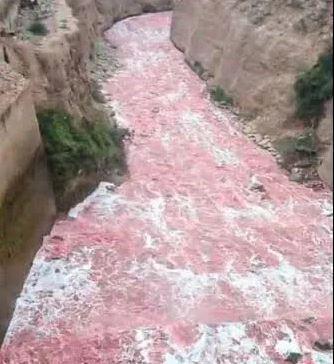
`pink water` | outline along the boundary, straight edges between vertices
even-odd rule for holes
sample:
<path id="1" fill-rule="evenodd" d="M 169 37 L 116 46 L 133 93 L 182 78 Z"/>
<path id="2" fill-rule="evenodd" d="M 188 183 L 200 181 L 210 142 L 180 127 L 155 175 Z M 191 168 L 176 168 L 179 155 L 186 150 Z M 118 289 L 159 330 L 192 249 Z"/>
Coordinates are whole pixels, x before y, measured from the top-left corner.
<path id="1" fill-rule="evenodd" d="M 292 354 L 301 354 L 301 364 L 328 364 L 332 362 L 331 353 L 317 351 L 313 347 L 316 340 L 331 341 L 332 255 L 331 195 L 328 191 L 316 192 L 291 182 L 269 154 L 259 149 L 240 133 L 236 119 L 229 112 L 216 109 L 210 101 L 204 84 L 184 63 L 182 54 L 177 51 L 169 40 L 170 14 L 164 13 L 129 19 L 119 23 L 107 33 L 108 40 L 117 48 L 116 53 L 122 67 L 106 86 L 121 125 L 134 131 L 133 140 L 127 144 L 130 179 L 118 188 L 104 182 L 93 195 L 71 212 L 67 220 L 58 222 L 37 257 L 20 299 L 2 351 L 4 363 L 103 363 L 182 364 L 246 363 L 250 364 L 283 363 Z M 263 185 L 263 189 L 253 189 L 256 180 Z"/>

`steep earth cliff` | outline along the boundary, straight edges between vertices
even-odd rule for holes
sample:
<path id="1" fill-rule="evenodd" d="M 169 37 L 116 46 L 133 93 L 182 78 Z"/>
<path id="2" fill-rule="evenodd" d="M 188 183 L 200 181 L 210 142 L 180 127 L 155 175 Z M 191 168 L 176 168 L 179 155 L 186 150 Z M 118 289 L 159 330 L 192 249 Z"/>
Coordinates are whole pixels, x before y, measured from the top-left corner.
<path id="1" fill-rule="evenodd" d="M 6 37 L 0 38 L 0 44 L 6 53 L 6 60 L 15 70 L 31 80 L 34 100 L 37 109 L 54 108 L 61 108 L 80 116 L 95 117 L 98 108 L 91 97 L 91 86 L 88 78 L 87 63 L 94 48 L 94 43 L 105 27 L 111 26 L 114 21 L 133 15 L 137 15 L 146 11 L 157 11 L 171 9 L 171 0 L 133 0 L 125 1 L 81 0 L 57 0 L 49 3 L 53 4 L 53 26 L 46 37 L 32 36 L 29 41 L 20 39 L 20 37 Z"/>
<path id="2" fill-rule="evenodd" d="M 41 145 L 41 139 L 39 133 L 34 106 L 32 102 L 30 93 L 29 82 L 19 75 L 15 73 L 5 64 L 0 64 L 0 117 L 1 123 L 0 128 L 0 138 L 1 142 L 0 147 L 0 200 L 3 199 L 8 189 L 19 176 L 19 170 L 25 171 L 31 162 Z"/>
<path id="3" fill-rule="evenodd" d="M 18 1 L 8 0 L 1 0 L 0 3 L 0 32 L 9 32 L 14 31 L 15 28 L 18 11 L 19 2 Z"/>
<path id="4" fill-rule="evenodd" d="M 0 218 L 0 340 L 4 333 L 11 315 L 12 303 L 20 292 L 22 284 L 38 245 L 41 236 L 47 232 L 55 216 L 55 208 L 52 189 L 48 176 L 34 105 L 32 101 L 30 81 L 15 73 L 7 64 L 0 64 Z"/>
<path id="5" fill-rule="evenodd" d="M 176 3 L 173 16 L 172 38 L 177 47 L 185 52 L 185 56 L 190 65 L 213 85 L 219 85 L 230 95 L 247 116 L 256 120 L 252 123 L 259 132 L 277 138 L 288 135 L 297 126 L 295 115 L 296 107 L 294 86 L 298 75 L 305 70 L 314 66 L 318 62 L 319 56 L 329 51 L 332 37 L 332 0 L 303 0 L 289 1 L 257 0 L 246 1 L 240 0 L 183 0 Z M 327 127 L 327 135 L 332 133 L 332 122 Z"/>

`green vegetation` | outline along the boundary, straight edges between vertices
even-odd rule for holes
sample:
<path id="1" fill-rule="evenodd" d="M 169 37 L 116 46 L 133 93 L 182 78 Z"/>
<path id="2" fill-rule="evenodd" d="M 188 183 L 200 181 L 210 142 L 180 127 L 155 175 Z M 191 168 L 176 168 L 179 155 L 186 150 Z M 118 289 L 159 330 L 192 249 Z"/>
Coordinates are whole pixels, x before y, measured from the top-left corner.
<path id="1" fill-rule="evenodd" d="M 107 167 L 112 168 L 118 166 L 122 166 L 123 158 L 122 141 L 125 134 L 124 130 L 113 128 L 105 122 L 97 122 L 93 123 L 83 120 L 80 122 L 76 121 L 68 114 L 61 111 L 49 110 L 39 114 L 38 119 L 47 154 L 49 167 L 52 175 L 56 196 L 58 197 L 62 195 L 71 181 L 77 177 L 99 172 Z"/>
<path id="2" fill-rule="evenodd" d="M 297 104 L 296 116 L 301 119 L 307 122 L 320 120 L 324 113 L 324 105 L 333 95 L 333 50 L 327 54 L 323 55 L 316 66 L 300 75 L 295 85 Z"/>
<path id="3" fill-rule="evenodd" d="M 315 132 L 311 129 L 308 129 L 305 131 L 295 139 L 295 148 L 298 153 L 305 154 L 309 156 L 315 155 L 317 152 L 317 144 Z"/>
<path id="4" fill-rule="evenodd" d="M 222 87 L 218 86 L 216 86 L 210 90 L 211 97 L 214 101 L 226 106 L 232 106 L 233 104 L 233 99 L 229 96 L 226 93 Z"/>
<path id="5" fill-rule="evenodd" d="M 36 35 L 40 36 L 44 36 L 48 34 L 48 30 L 46 26 L 40 21 L 36 20 L 29 26 L 28 31 L 33 34 Z"/>
<path id="6" fill-rule="evenodd" d="M 289 362 L 293 364 L 297 364 L 303 357 L 300 353 L 290 353 L 287 358 L 286 361 L 287 362 Z"/>
<path id="7" fill-rule="evenodd" d="M 196 61 L 195 60 L 194 64 L 192 64 L 190 65 L 194 72 L 200 76 L 201 78 L 205 72 L 205 70 L 200 62 Z"/>
<path id="8" fill-rule="evenodd" d="M 283 158 L 286 165 L 291 164 L 301 159 L 307 159 L 313 163 L 316 159 L 317 151 L 317 144 L 316 137 L 315 133 L 313 129 L 306 129 L 303 133 L 296 137 L 286 137 L 279 140 L 274 144 L 276 148 Z"/>

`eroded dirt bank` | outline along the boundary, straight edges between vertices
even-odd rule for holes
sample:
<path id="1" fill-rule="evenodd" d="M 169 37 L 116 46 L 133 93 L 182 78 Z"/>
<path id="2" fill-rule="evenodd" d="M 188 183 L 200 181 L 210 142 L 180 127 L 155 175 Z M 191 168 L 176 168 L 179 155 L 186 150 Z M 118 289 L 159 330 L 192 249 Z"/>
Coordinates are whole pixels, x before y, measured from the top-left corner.
<path id="1" fill-rule="evenodd" d="M 152 11 L 167 10 L 171 8 L 171 0 L 130 0 L 124 1 L 114 0 L 110 1 L 102 0 L 56 0 L 50 1 L 47 8 L 50 14 L 47 16 L 40 14 L 49 33 L 45 36 L 33 35 L 27 30 L 29 23 L 24 26 L 14 38 L 7 33 L 16 31 L 15 27 L 7 19 L 5 28 L 7 35 L 0 38 L 0 61 L 4 58 L 2 53 L 6 51 L 6 60 L 14 70 L 31 80 L 32 86 L 32 93 L 36 109 L 60 108 L 78 116 L 83 116 L 89 119 L 93 119 L 101 115 L 101 108 L 93 101 L 91 93 L 91 85 L 87 68 L 89 58 L 93 56 L 95 40 L 101 35 L 101 30 L 112 25 L 116 21 L 132 15 L 138 15 L 146 11 Z M 15 0 L 11 8 L 20 1 Z M 3 4 L 7 4 L 8 0 L 2 0 Z"/>
<path id="2" fill-rule="evenodd" d="M 286 137 L 298 136 L 304 132 L 304 123 L 309 128 L 311 124 L 307 116 L 297 112 L 298 97 L 305 97 L 305 92 L 298 96 L 295 90 L 297 79 L 303 74 L 317 65 L 320 57 L 332 51 L 332 41 L 333 31 L 332 24 L 333 0 L 300 0 L 296 1 L 264 0 L 222 0 L 184 0 L 177 1 L 173 12 L 172 39 L 176 46 L 184 52 L 186 61 L 204 78 L 212 85 L 221 87 L 240 108 L 248 123 L 251 134 L 257 134 L 257 138 L 266 135 L 276 142 L 285 160 L 285 164 L 289 164 L 289 157 L 286 152 Z M 332 170 L 329 150 L 333 142 L 332 108 L 327 110 L 327 117 L 324 112 L 317 116 L 320 125 L 315 122 L 312 132 L 319 158 L 319 165 L 324 161 L 323 165 L 320 169 L 320 175 L 327 184 L 333 186 Z M 307 100 L 302 107 L 303 111 L 311 104 L 317 104 L 318 94 L 315 98 Z M 313 77 L 312 85 L 305 86 L 314 91 L 316 82 Z"/>
<path id="3" fill-rule="evenodd" d="M 36 118 L 35 109 L 32 101 L 30 83 L 21 76 L 11 70 L 8 65 L 0 64 L 0 203 L 0 340 L 1 342 L 14 309 L 15 301 L 20 292 L 34 256 L 40 246 L 43 235 L 49 232 L 55 217 L 55 209 L 54 198 Z"/>
<path id="4" fill-rule="evenodd" d="M 332 204 L 330 191 L 314 192 L 290 181 L 269 154 L 257 148 L 242 135 L 233 116 L 214 107 L 209 100 L 204 83 L 184 64 L 183 57 L 169 41 L 170 14 L 165 13 L 134 18 L 118 23 L 108 34 L 108 39 L 116 47 L 121 69 L 105 86 L 111 97 L 113 106 L 122 125 L 134 130 L 133 140 L 128 144 L 129 180 L 120 187 L 103 183 L 92 196 L 72 211 L 67 219 L 57 223 L 37 256 L 20 298 L 1 353 L 5 363 L 37 362 L 60 363 L 188 363 L 283 363 L 287 360 L 304 364 L 332 363 L 332 354 L 327 351 L 331 341 L 331 271 Z"/>
<path id="5" fill-rule="evenodd" d="M 24 282 L 29 271 L 35 255 L 42 243 L 42 237 L 49 233 L 56 216 L 56 211 L 51 183 L 48 172 L 44 154 L 39 151 L 29 165 L 28 170 L 13 187 L 6 197 L 3 213 L 0 217 L 1 235 L 0 264 L 0 343 L 5 334 L 13 313 L 16 299 L 20 295 Z"/>

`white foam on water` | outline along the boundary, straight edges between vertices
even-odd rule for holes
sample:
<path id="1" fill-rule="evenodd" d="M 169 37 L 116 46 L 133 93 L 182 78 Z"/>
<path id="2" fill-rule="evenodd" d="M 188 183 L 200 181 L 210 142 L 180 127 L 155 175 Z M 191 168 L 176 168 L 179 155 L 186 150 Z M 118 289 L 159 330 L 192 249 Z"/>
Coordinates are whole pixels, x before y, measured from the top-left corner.
<path id="1" fill-rule="evenodd" d="M 35 259 L 34 263 L 21 295 L 17 301 L 14 315 L 7 333 L 6 340 L 10 341 L 11 337 L 23 330 L 31 330 L 44 336 L 51 335 L 55 335 L 56 326 L 52 324 L 67 317 L 65 311 L 72 310 L 76 301 L 85 302 L 89 302 L 91 298 L 99 294 L 99 289 L 94 281 L 91 277 L 92 264 L 91 259 L 94 254 L 94 249 L 86 247 L 79 251 L 74 252 L 65 260 L 60 259 L 56 260 L 46 260 L 40 256 Z M 35 320 L 39 315 L 43 318 L 36 327 Z"/>
<path id="2" fill-rule="evenodd" d="M 255 205 L 250 205 L 246 208 L 242 209 L 238 209 L 224 206 L 222 210 L 225 219 L 230 220 L 242 219 L 255 220 L 259 220 L 257 219 L 268 221 L 273 221 L 275 218 L 275 209 L 272 204 L 262 205 L 263 206 Z"/>
<path id="3" fill-rule="evenodd" d="M 116 187 L 113 183 L 101 182 L 97 189 L 90 195 L 81 203 L 76 206 L 69 211 L 68 216 L 73 219 L 77 219 L 83 212 L 93 205 L 96 209 L 96 214 L 101 217 L 105 216 L 109 217 L 113 215 L 118 207 L 127 203 L 122 196 L 118 195 L 115 191 Z"/>
<path id="4" fill-rule="evenodd" d="M 199 333 L 199 337 L 197 341 L 189 347 L 181 348 L 174 344 L 171 337 L 169 344 L 171 351 L 166 354 L 164 364 L 203 364 L 226 363 L 232 362 L 234 363 L 257 364 L 272 364 L 271 359 L 266 355 L 255 341 L 247 335 L 246 326 L 241 323 L 230 323 L 228 324 L 219 326 L 214 328 L 206 325 L 200 325 L 198 329 Z"/>
<path id="5" fill-rule="evenodd" d="M 312 358 L 314 362 L 314 364 L 333 364 L 333 353 L 331 352 L 322 353 L 322 352 L 313 351 L 312 354 Z"/>
<path id="6" fill-rule="evenodd" d="M 145 363 L 150 363 L 150 355 L 153 344 L 152 331 L 153 330 L 142 328 L 136 330 L 135 339 L 135 349 L 139 351 Z"/>
<path id="7" fill-rule="evenodd" d="M 212 156 L 217 165 L 217 166 L 230 165 L 234 165 L 236 166 L 240 164 L 240 160 L 234 152 L 229 149 L 219 148 L 216 140 L 216 136 L 213 131 L 211 123 L 207 122 L 200 114 L 192 112 L 193 111 L 186 111 L 182 116 L 179 124 L 182 130 L 184 136 L 190 140 L 196 142 L 207 150 Z"/>
<path id="8" fill-rule="evenodd" d="M 177 310 L 181 316 L 184 316 L 188 311 L 192 309 L 194 305 L 208 294 L 217 294 L 218 284 L 223 278 L 223 276 L 217 273 L 197 274 L 190 269 L 170 268 L 163 264 L 157 262 L 153 259 L 148 259 L 147 261 L 142 263 L 134 262 L 129 272 L 131 274 L 143 280 L 151 279 L 152 280 L 160 280 L 167 283 L 170 287 L 171 291 L 171 296 L 170 298 L 172 302 L 179 302 L 181 303 L 175 306 L 175 310 Z"/>
<path id="9" fill-rule="evenodd" d="M 286 325 L 284 325 L 281 329 L 282 334 L 284 334 L 284 338 L 280 340 L 276 343 L 275 350 L 283 357 L 287 359 L 289 355 L 289 354 L 294 353 L 302 355 L 302 351 L 299 344 L 296 339 L 292 330 Z"/>
<path id="10" fill-rule="evenodd" d="M 227 276 L 228 282 L 234 287 L 241 291 L 247 302 L 266 316 L 270 317 L 278 307 L 278 303 L 282 300 L 288 305 L 292 307 L 307 307 L 314 295 L 311 294 L 315 288 L 310 278 L 319 276 L 319 278 L 323 277 L 323 271 L 316 266 L 305 272 L 298 269 L 291 264 L 281 255 L 276 253 L 279 259 L 279 263 L 278 267 L 260 267 L 254 271 L 244 274 L 234 271 L 233 266 Z M 329 296 L 332 292 L 331 277 L 328 277 L 327 281 L 324 281 L 322 288 Z"/>
<path id="11" fill-rule="evenodd" d="M 150 234 L 145 232 L 143 235 L 143 237 L 145 244 L 144 243 L 145 248 L 150 249 L 157 249 L 158 242 L 156 238 L 153 238 Z"/>

